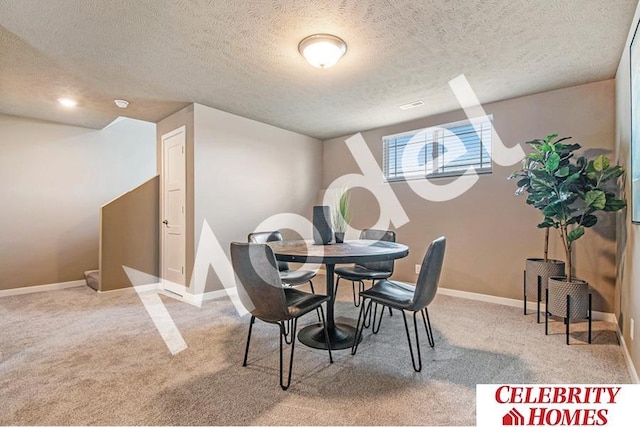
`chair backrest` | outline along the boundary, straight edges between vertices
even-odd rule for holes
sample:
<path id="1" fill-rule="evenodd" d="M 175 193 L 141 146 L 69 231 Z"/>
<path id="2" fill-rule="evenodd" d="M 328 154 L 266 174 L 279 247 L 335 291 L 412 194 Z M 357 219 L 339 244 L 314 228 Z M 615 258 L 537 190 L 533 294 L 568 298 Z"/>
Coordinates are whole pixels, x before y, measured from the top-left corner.
<path id="1" fill-rule="evenodd" d="M 283 241 L 283 237 L 279 231 L 271 231 L 267 232 L 254 232 L 248 234 L 248 242 L 253 243 L 265 243 L 275 241 Z M 281 261 L 277 261 L 279 271 L 284 271 L 289 270 L 289 266 L 287 262 Z"/>
<path id="2" fill-rule="evenodd" d="M 434 298 L 436 294 L 443 263 L 446 244 L 446 237 L 440 237 L 431 243 L 424 257 L 416 284 L 411 310 L 418 311 L 429 305 Z"/>
<path id="3" fill-rule="evenodd" d="M 288 310 L 284 290 L 276 264 L 275 256 L 271 248 L 265 244 L 232 242 L 230 247 L 233 268 L 236 276 L 236 284 L 241 302 L 250 313 L 259 319 L 270 322 L 276 322 L 289 319 L 291 317 Z"/>
<path id="4" fill-rule="evenodd" d="M 396 240 L 396 232 L 388 230 L 365 229 L 361 231 L 360 239 L 384 241 L 395 242 Z M 370 270 L 388 272 L 393 273 L 394 267 L 394 260 L 389 261 L 367 262 L 360 263 L 358 264 Z"/>

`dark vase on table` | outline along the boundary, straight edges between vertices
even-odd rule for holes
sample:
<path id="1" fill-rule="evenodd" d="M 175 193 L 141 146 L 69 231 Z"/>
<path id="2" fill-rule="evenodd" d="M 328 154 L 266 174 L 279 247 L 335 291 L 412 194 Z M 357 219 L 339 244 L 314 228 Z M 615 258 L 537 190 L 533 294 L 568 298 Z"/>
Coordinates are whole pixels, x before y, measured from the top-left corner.
<path id="1" fill-rule="evenodd" d="M 343 243 L 344 241 L 345 233 L 343 232 L 337 232 L 337 230 L 334 234 L 336 243 Z"/>
<path id="2" fill-rule="evenodd" d="M 330 206 L 313 206 L 313 237 L 314 243 L 319 244 L 326 245 L 330 243 L 333 237 L 333 232 L 331 220 L 331 211 Z"/>

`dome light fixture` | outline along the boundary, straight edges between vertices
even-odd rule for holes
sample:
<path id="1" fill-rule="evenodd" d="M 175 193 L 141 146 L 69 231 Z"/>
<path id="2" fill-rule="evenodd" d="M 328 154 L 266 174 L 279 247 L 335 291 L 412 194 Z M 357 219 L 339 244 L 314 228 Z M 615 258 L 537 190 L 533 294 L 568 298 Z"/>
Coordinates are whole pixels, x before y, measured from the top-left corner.
<path id="1" fill-rule="evenodd" d="M 303 39 L 299 44 L 298 49 L 301 55 L 313 66 L 317 68 L 328 68 L 336 64 L 341 57 L 346 53 L 347 45 L 343 40 L 336 36 L 328 34 L 314 34 Z"/>
<path id="2" fill-rule="evenodd" d="M 69 98 L 58 98 L 58 102 L 62 105 L 69 108 L 74 107 L 77 105 L 77 101 L 74 100 Z"/>
<path id="3" fill-rule="evenodd" d="M 129 103 L 128 101 L 121 99 L 117 99 L 113 101 L 117 107 L 124 109 L 128 107 Z"/>

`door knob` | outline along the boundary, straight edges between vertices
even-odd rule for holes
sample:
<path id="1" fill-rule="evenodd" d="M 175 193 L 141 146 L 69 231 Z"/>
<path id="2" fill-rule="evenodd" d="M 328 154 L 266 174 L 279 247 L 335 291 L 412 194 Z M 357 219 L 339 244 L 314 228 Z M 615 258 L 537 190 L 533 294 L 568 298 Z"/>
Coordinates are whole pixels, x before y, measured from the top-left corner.
<path id="1" fill-rule="evenodd" d="M 163 220 L 162 223 L 166 225 L 167 227 L 168 225 L 168 220 Z"/>

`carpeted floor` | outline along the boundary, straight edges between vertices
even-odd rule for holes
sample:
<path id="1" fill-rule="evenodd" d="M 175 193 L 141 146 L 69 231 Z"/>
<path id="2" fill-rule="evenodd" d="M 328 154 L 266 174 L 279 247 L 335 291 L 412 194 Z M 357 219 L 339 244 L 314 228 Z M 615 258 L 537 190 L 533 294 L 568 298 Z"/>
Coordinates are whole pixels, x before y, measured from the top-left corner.
<path id="1" fill-rule="evenodd" d="M 565 346 L 562 322 L 552 322 L 551 336 L 544 336 L 544 325 L 536 324 L 534 315 L 523 316 L 520 309 L 439 295 L 429 308 L 436 341 L 435 350 L 422 343 L 424 370 L 417 374 L 412 369 L 401 315 L 385 316 L 380 334 L 373 336 L 367 331 L 355 357 L 348 350 L 334 351 L 335 364 L 329 365 L 327 353 L 297 344 L 292 385 L 286 393 L 278 388 L 278 328 L 257 321 L 254 331 L 248 367 L 241 366 L 249 318 L 240 318 L 228 299 L 205 302 L 202 309 L 162 296 L 189 348 L 172 357 L 135 292 L 99 294 L 87 287 L 47 292 L 0 298 L 0 424 L 27 425 L 474 425 L 475 421 L 475 385 L 482 383 L 626 383 L 630 380 L 612 323 L 594 322 L 594 342 L 587 346 L 584 324 L 577 326 L 570 346 Z M 358 312 L 352 304 L 349 286 L 341 287 L 336 318 L 355 324 Z M 316 321 L 313 312 L 301 320 L 301 325 Z"/>

